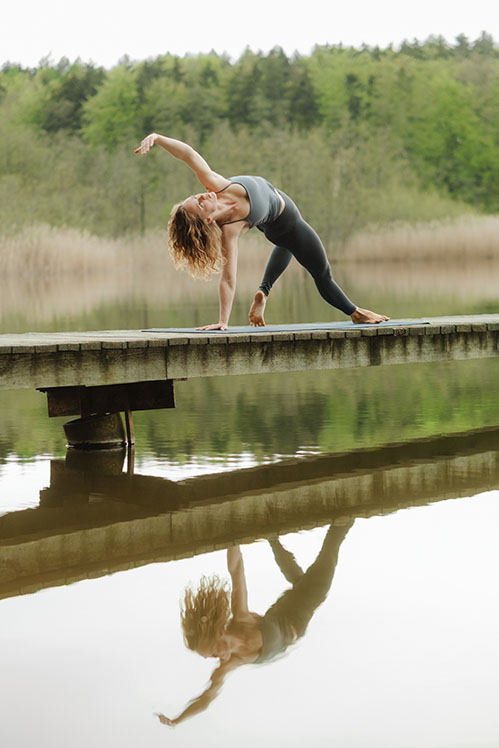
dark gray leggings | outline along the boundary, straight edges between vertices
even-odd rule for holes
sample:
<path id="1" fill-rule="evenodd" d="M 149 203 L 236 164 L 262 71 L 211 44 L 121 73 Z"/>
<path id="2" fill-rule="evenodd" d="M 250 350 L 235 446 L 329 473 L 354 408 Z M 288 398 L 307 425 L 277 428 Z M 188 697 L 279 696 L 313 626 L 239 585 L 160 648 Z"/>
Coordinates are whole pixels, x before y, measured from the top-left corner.
<path id="1" fill-rule="evenodd" d="M 331 525 L 324 539 L 322 547 L 316 559 L 306 572 L 299 567 L 291 553 L 281 546 L 279 541 L 271 541 L 271 545 L 276 561 L 285 577 L 293 584 L 269 609 L 265 616 L 274 616 L 283 618 L 293 625 L 299 637 L 303 636 L 310 620 L 316 610 L 325 600 L 333 580 L 341 544 L 355 521 L 351 520 L 344 525 L 338 526 Z"/>
<path id="2" fill-rule="evenodd" d="M 275 221 L 262 227 L 258 227 L 275 246 L 267 264 L 262 282 L 259 287 L 267 297 L 273 285 L 286 268 L 293 256 L 312 276 L 321 295 L 328 303 L 342 311 L 347 315 L 351 315 L 356 308 L 332 277 L 330 265 L 323 245 L 315 230 L 304 220 L 294 202 L 284 193 L 279 191 L 285 202 L 285 207 L 282 213 Z"/>

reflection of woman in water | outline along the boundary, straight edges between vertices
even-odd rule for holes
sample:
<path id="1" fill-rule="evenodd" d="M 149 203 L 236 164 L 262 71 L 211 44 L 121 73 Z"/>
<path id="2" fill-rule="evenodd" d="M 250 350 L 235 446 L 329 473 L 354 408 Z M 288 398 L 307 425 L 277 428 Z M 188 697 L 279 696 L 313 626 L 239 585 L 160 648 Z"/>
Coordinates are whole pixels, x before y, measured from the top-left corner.
<path id="1" fill-rule="evenodd" d="M 231 593 L 229 583 L 216 577 L 203 577 L 197 590 L 187 587 L 181 615 L 185 644 L 204 657 L 216 657 L 220 662 L 213 672 L 208 686 L 204 692 L 190 703 L 177 718 L 171 719 L 162 714 L 157 715 L 162 723 L 172 726 L 205 709 L 219 692 L 228 673 L 244 664 L 259 664 L 271 661 L 304 635 L 312 615 L 327 596 L 335 571 L 340 546 L 353 522 L 343 525 L 330 527 L 316 560 L 304 573 L 293 556 L 276 540 L 270 542 L 276 560 L 281 570 L 292 586 L 261 616 L 248 609 L 246 583 L 243 560 L 239 545 L 227 550 L 228 568 L 232 583 Z"/>
<path id="2" fill-rule="evenodd" d="M 266 300 L 273 285 L 294 256 L 312 276 L 320 294 L 328 303 L 349 315 L 354 323 L 379 323 L 389 317 L 356 307 L 332 278 L 329 262 L 320 238 L 301 216 L 296 206 L 288 196 L 261 177 L 244 175 L 229 179 L 213 171 L 205 160 L 189 144 L 151 132 L 134 152 L 145 155 L 156 143 L 191 168 L 206 191 L 187 198 L 172 209 L 169 224 L 169 245 L 175 264 L 180 267 L 187 267 L 194 277 L 209 277 L 210 273 L 221 271 L 219 290 L 220 313 L 218 322 L 199 329 L 227 329 L 235 292 L 237 264 L 238 239 L 247 230 L 255 226 L 275 245 L 249 313 L 251 326 L 263 326 Z"/>

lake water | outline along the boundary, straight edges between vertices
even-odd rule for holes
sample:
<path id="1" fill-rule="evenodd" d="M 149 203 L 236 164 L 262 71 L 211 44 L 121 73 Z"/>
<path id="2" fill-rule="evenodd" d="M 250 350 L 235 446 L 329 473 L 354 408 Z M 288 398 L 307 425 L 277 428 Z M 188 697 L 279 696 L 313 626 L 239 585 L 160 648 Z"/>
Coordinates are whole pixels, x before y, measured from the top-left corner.
<path id="1" fill-rule="evenodd" d="M 499 731 L 499 601 L 497 575 L 499 567 L 499 380 L 497 359 L 439 364 L 197 380 L 176 383 L 176 409 L 135 414 L 136 446 L 134 464 L 119 452 L 89 456 L 66 451 L 61 419 L 48 419 L 43 394 L 0 391 L 0 740 L 7 748 L 66 747 L 233 745 L 451 748 L 497 746 Z M 229 674 L 218 696 L 201 712 L 173 728 L 160 724 L 155 712 L 174 718 L 205 689 L 217 661 L 203 658 L 183 646 L 178 604 L 186 585 L 214 573 L 227 578 L 227 546 L 241 545 L 251 610 L 263 615 L 289 586 L 275 555 L 277 537 L 305 571 L 328 542 L 328 527 L 343 535 L 333 580 L 301 638 L 281 657 L 262 665 L 246 665 Z M 216 287 L 186 282 L 166 273 L 146 285 L 134 278 L 99 285 L 86 278 L 36 283 L 28 279 L 15 288 L 3 281 L 1 332 L 194 325 L 217 320 Z M 340 266 L 335 275 L 356 303 L 397 317 L 498 313 L 496 262 L 457 267 L 412 265 Z M 342 314 L 330 311 L 303 273 L 290 271 L 273 292 L 266 317 L 269 323 L 342 319 Z M 250 298 L 250 286 L 243 279 L 231 322 L 243 325 Z M 336 560 L 334 553 L 325 559 L 330 574 Z"/>

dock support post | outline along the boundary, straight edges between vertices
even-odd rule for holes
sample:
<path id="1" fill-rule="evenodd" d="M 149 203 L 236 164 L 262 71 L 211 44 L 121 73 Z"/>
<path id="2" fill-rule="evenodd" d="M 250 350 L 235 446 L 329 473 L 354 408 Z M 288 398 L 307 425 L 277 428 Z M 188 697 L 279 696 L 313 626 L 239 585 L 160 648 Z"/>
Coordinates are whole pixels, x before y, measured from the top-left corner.
<path id="1" fill-rule="evenodd" d="M 81 417 L 64 425 L 69 446 L 91 449 L 127 444 L 129 450 L 133 450 L 135 443 L 134 427 L 132 411 L 137 410 L 165 409 L 175 407 L 173 380 L 160 380 L 132 383 L 97 386 L 80 386 L 42 389 L 47 395 L 48 411 L 49 417 L 77 415 Z M 121 416 L 121 411 L 125 416 L 126 437 Z"/>
<path id="2" fill-rule="evenodd" d="M 120 413 L 109 413 L 100 415 L 93 415 L 82 418 L 75 419 L 64 424 L 64 430 L 67 440 L 68 446 L 79 449 L 107 449 L 111 448 L 124 447 L 126 443 L 125 433 Z"/>
<path id="3" fill-rule="evenodd" d="M 135 444 L 134 425 L 132 411 L 128 409 L 124 413 L 125 417 L 125 421 L 127 440 L 127 445 L 130 450 Z"/>

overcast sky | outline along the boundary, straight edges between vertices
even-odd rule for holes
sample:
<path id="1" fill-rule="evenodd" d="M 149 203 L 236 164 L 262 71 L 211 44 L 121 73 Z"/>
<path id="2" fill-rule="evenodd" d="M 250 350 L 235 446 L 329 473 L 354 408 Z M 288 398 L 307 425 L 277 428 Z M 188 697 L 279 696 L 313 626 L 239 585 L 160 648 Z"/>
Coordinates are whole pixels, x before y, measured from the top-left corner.
<path id="1" fill-rule="evenodd" d="M 78 57 L 111 68 L 125 53 L 137 61 L 169 52 L 179 55 L 210 51 L 225 52 L 236 60 L 246 47 L 266 52 L 278 44 L 290 55 L 296 50 L 307 55 L 315 44 L 376 45 L 400 44 L 403 39 L 425 39 L 431 34 L 442 35 L 451 43 L 460 32 L 475 40 L 484 29 L 499 42 L 499 2 L 495 0 L 476 0 L 472 3 L 459 3 L 454 0 L 420 0 L 414 3 L 404 3 L 399 0 L 342 0 L 306 0 L 298 4 L 290 0 L 251 0 L 238 6 L 234 0 L 182 0 L 178 2 L 155 0 L 133 3 L 129 0 L 89 0 L 77 3 L 66 0 L 20 0 L 3 4 L 0 19 L 0 63 L 17 62 L 25 66 L 36 66 L 42 57 L 50 56 L 55 61 L 66 55 L 71 61 Z"/>

